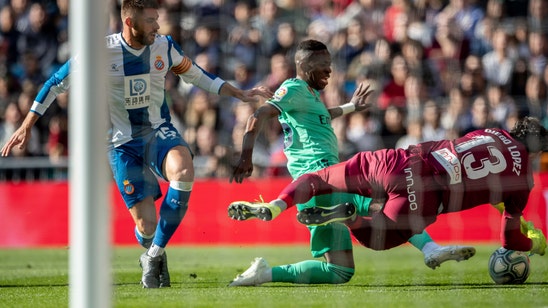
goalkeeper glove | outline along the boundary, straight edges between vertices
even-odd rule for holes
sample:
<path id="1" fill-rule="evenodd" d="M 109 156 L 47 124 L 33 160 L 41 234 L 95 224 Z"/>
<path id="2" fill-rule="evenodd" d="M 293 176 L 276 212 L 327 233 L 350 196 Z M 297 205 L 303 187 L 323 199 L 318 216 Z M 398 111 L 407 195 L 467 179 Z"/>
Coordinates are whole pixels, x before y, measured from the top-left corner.
<path id="1" fill-rule="evenodd" d="M 530 252 L 531 254 L 535 254 L 544 255 L 547 246 L 546 239 L 544 235 L 540 229 L 536 229 L 532 228 L 534 229 L 529 229 L 527 232 L 527 236 L 532 242 L 532 247 Z"/>

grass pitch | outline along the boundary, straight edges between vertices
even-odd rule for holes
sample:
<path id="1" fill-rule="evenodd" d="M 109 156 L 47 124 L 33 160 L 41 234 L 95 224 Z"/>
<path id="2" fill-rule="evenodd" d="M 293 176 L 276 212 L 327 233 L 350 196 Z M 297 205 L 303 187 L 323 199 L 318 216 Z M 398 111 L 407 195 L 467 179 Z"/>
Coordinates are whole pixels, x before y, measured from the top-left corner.
<path id="1" fill-rule="evenodd" d="M 245 270 L 256 256 L 264 256 L 271 266 L 297 262 L 310 258 L 307 246 L 260 246 L 248 247 L 190 246 L 170 247 L 168 251 L 172 288 L 150 290 L 141 288 L 138 258 L 142 250 L 137 248 L 118 247 L 113 250 L 112 267 L 113 293 L 111 297 L 113 307 L 419 307 L 548 307 L 548 256 L 531 256 L 531 273 L 524 285 L 497 285 L 492 282 L 487 271 L 488 257 L 498 247 L 493 245 L 476 245 L 477 253 L 471 260 L 458 263 L 450 260 L 434 271 L 424 266 L 422 254 L 411 246 L 403 246 L 387 251 L 377 252 L 355 246 L 356 273 L 349 283 L 342 285 L 296 285 L 284 283 L 270 283 L 257 287 L 227 287 L 228 282 L 239 273 Z M 0 306 L 5 307 L 68 307 L 68 249 L 0 249 Z"/>

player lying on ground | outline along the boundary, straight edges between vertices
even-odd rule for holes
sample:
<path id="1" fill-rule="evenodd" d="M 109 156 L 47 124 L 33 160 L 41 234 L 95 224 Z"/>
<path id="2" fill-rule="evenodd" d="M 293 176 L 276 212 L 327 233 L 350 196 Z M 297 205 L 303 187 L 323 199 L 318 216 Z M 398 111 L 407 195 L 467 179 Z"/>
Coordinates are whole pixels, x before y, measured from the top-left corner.
<path id="1" fill-rule="evenodd" d="M 349 103 L 341 106 L 329 108 L 321 101 L 321 91 L 327 86 L 331 72 L 331 56 L 325 44 L 315 40 L 304 40 L 298 45 L 295 57 L 296 69 L 296 77 L 285 80 L 276 93 L 249 118 L 243 139 L 242 152 L 230 181 L 242 182 L 244 178 L 250 176 L 253 170 L 252 155 L 255 141 L 260 131 L 267 121 L 277 118 L 284 130 L 284 153 L 288 159 L 287 168 L 294 179 L 308 172 L 316 171 L 339 162 L 338 140 L 330 123 L 332 119 L 356 111 L 363 111 L 371 105 L 366 101 L 372 91 L 368 84 L 361 83 L 357 87 Z M 326 262 L 308 260 L 297 263 L 272 267 L 272 274 L 264 277 L 249 275 L 240 275 L 233 280 L 230 286 L 256 285 L 266 282 L 285 282 L 309 284 L 318 283 L 344 283 L 350 280 L 354 273 L 353 247 L 349 230 L 344 224 L 335 223 L 323 226 L 309 226 L 311 236 L 310 243 L 311 255 L 316 258 L 325 257 Z M 456 246 L 441 246 L 434 242 L 427 233 L 423 232 L 409 238 L 409 242 L 423 252 L 425 264 L 434 269 L 446 260 L 466 260 L 475 254 L 474 247 Z M 354 203 L 362 215 L 368 215 L 374 206 L 370 206 L 371 199 L 360 195 L 344 193 L 335 193 L 314 197 L 307 202 L 297 205 L 298 210 L 322 205 L 333 205 L 346 202 Z M 229 216 L 234 219 L 241 220 L 252 218 L 271 218 L 272 212 L 241 204 L 228 208 Z M 261 257 L 252 264 L 252 268 L 263 266 L 266 262 Z"/>
<path id="2" fill-rule="evenodd" d="M 412 235 L 420 233 L 441 214 L 461 211 L 481 205 L 504 203 L 505 208 L 501 220 L 501 239 L 503 248 L 545 255 L 546 240 L 542 231 L 530 226 L 525 235 L 521 231 L 521 217 L 533 185 L 532 161 L 544 150 L 548 149 L 548 133 L 537 119 L 528 117 L 519 120 L 510 132 L 498 128 L 478 130 L 456 139 L 422 143 L 405 149 L 387 149 L 371 152 L 361 152 L 346 161 L 315 172 L 303 175 L 284 188 L 277 198 L 269 203 L 240 201 L 232 203 L 231 207 L 243 205 L 273 214 L 272 219 L 282 210 L 307 201 L 314 196 L 339 192 L 355 193 L 381 200 L 386 200 L 381 210 L 370 217 L 357 216 L 355 206 L 350 203 L 300 212 L 300 221 L 315 225 L 343 220 L 360 244 L 375 250 L 385 250 L 404 244 Z M 241 276 L 266 276 L 274 274 L 265 263 L 257 262 Z"/>

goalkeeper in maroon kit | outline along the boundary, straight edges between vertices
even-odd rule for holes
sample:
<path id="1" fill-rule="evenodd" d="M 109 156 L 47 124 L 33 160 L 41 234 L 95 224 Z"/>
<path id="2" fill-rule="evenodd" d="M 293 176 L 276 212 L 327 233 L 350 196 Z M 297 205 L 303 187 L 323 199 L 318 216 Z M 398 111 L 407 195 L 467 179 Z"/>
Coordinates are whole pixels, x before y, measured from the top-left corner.
<path id="1" fill-rule="evenodd" d="M 536 118 L 527 117 L 519 120 L 510 132 L 497 128 L 477 130 L 457 139 L 419 143 L 406 149 L 386 149 L 370 152 L 361 152 L 346 161 L 315 172 L 303 175 L 286 187 L 270 205 L 278 206 L 283 210 L 297 203 L 304 203 L 313 196 L 341 191 L 359 194 L 373 198 L 379 210 L 370 217 L 356 217 L 355 207 L 350 203 L 327 207 L 317 207 L 299 211 L 298 220 L 306 225 L 319 225 L 337 221 L 344 221 L 356 239 L 363 245 L 375 250 L 389 249 L 407 242 L 410 237 L 421 232 L 428 226 L 436 221 L 437 215 L 461 211 L 485 204 L 499 205 L 504 204 L 501 226 L 501 241 L 504 248 L 543 255 L 546 248 L 546 239 L 542 232 L 522 219 L 522 212 L 526 206 L 533 183 L 532 163 L 542 151 L 548 150 L 548 133 Z"/>

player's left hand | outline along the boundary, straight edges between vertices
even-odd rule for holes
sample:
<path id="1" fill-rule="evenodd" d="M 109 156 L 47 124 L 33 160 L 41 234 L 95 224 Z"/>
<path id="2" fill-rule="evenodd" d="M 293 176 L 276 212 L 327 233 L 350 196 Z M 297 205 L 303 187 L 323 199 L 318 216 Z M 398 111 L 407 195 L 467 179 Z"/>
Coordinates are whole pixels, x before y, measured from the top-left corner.
<path id="1" fill-rule="evenodd" d="M 354 104 L 355 106 L 355 111 L 362 111 L 370 107 L 372 105 L 371 104 L 367 99 L 372 92 L 373 94 L 373 90 L 369 84 L 362 82 L 358 85 L 358 86 L 356 90 L 355 90 L 351 99 L 350 102 Z"/>
<path id="2" fill-rule="evenodd" d="M 257 102 L 259 101 L 258 96 L 267 99 L 272 97 L 274 93 L 268 88 L 264 86 L 259 86 L 248 90 L 243 91 L 243 96 L 239 98 L 244 102 L 248 102 L 252 103 Z"/>

